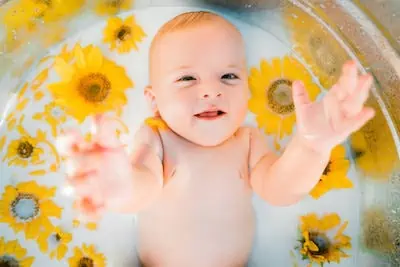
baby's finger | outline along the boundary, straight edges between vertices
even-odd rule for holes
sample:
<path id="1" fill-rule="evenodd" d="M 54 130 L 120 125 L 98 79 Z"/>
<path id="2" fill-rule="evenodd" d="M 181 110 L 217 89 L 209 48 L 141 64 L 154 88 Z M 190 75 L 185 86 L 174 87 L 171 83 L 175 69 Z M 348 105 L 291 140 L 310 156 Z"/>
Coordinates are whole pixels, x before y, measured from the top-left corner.
<path id="1" fill-rule="evenodd" d="M 88 220 L 93 221 L 97 221 L 101 216 L 104 212 L 104 204 L 102 203 L 95 203 L 92 198 L 87 197 L 83 197 L 81 198 L 76 200 L 74 204 L 74 208 L 80 213 L 81 220 L 85 220 L 84 221 Z"/>
<path id="2" fill-rule="evenodd" d="M 116 134 L 117 126 L 116 121 L 112 120 L 104 115 L 96 115 L 94 118 L 94 141 L 100 145 L 100 146 L 107 147 L 116 147 L 120 145 L 120 143 L 118 139 Z"/>
<path id="3" fill-rule="evenodd" d="M 341 89 L 339 94 L 338 97 L 340 101 L 344 100 L 347 96 L 352 94 L 356 88 L 358 83 L 358 72 L 357 67 L 354 61 L 351 61 L 343 65 L 342 75 L 339 80 L 339 84 Z"/>
<path id="4" fill-rule="evenodd" d="M 346 132 L 344 133 L 350 134 L 358 130 L 364 126 L 368 121 L 374 117 L 375 113 L 373 109 L 368 107 L 364 107 L 360 113 L 359 113 L 355 116 L 349 119 L 346 119 L 341 126 L 341 132 Z"/>
<path id="5" fill-rule="evenodd" d="M 334 85 L 331 90 L 332 90 L 324 99 L 324 111 L 326 115 L 329 119 L 330 123 L 331 126 L 334 131 L 338 130 L 337 128 L 340 124 L 343 119 L 343 115 L 341 110 L 340 107 L 340 102 L 336 96 L 335 90 L 339 90 L 339 86 L 338 85 Z"/>
<path id="6" fill-rule="evenodd" d="M 365 75 L 360 78 L 359 85 L 356 91 L 342 102 L 342 107 L 347 117 L 352 117 L 361 112 L 362 109 L 366 100 L 368 99 L 370 90 L 373 80 L 371 76 L 369 75 Z"/>
<path id="7" fill-rule="evenodd" d="M 70 156 L 76 152 L 79 148 L 79 144 L 83 142 L 83 138 L 81 134 L 78 131 L 74 130 L 69 130 L 59 137 L 56 141 L 56 145 L 57 149 L 61 156 Z"/>

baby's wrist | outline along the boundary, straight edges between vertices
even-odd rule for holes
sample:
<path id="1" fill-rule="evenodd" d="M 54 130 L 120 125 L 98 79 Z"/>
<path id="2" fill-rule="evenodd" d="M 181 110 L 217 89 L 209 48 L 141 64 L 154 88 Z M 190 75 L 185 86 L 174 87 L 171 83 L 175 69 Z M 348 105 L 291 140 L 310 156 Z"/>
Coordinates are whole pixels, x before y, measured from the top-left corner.
<path id="1" fill-rule="evenodd" d="M 332 149 L 331 147 L 318 144 L 307 138 L 299 134 L 295 134 L 293 138 L 293 140 L 296 144 L 300 146 L 302 150 L 308 154 L 311 154 L 316 156 L 317 157 L 321 157 L 322 159 L 329 158 Z"/>

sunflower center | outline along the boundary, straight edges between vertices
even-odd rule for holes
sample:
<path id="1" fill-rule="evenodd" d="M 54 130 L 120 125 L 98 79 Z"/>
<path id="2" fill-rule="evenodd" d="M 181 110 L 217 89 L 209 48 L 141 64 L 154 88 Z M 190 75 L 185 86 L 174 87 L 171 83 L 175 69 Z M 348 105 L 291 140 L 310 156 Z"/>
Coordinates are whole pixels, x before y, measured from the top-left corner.
<path id="1" fill-rule="evenodd" d="M 119 8 L 122 4 L 123 0 L 112 0 L 108 2 L 108 5 L 114 8 Z"/>
<path id="2" fill-rule="evenodd" d="M 39 213 L 39 203 L 37 199 L 33 194 L 25 193 L 19 193 L 17 197 L 13 201 L 11 204 L 11 212 L 15 218 L 17 218 L 22 221 L 27 221 L 31 220 L 36 217 Z"/>
<path id="3" fill-rule="evenodd" d="M 18 152 L 19 157 L 26 159 L 26 158 L 30 158 L 33 152 L 34 148 L 32 144 L 31 144 L 27 141 L 22 141 L 24 142 L 20 142 L 17 149 L 17 154 Z"/>
<path id="4" fill-rule="evenodd" d="M 120 41 L 124 41 L 128 39 L 130 37 L 131 33 L 131 28 L 126 26 L 122 26 L 117 32 L 117 37 Z"/>
<path id="5" fill-rule="evenodd" d="M 333 75 L 337 74 L 340 69 L 338 60 L 337 56 L 332 52 L 333 50 L 329 45 L 329 44 L 324 42 L 323 36 L 316 35 L 311 35 L 309 42 L 311 55 L 312 55 L 316 63 L 325 73 L 329 75 Z"/>
<path id="6" fill-rule="evenodd" d="M 54 234 L 54 238 L 56 242 L 60 242 L 62 238 L 62 237 L 59 233 L 55 233 L 57 234 Z"/>
<path id="7" fill-rule="evenodd" d="M 93 267 L 94 265 L 94 263 L 92 259 L 88 257 L 83 257 L 79 260 L 78 265 L 78 267 Z"/>
<path id="8" fill-rule="evenodd" d="M 354 148 L 353 153 L 353 155 L 355 159 L 357 159 L 363 156 L 366 152 L 361 150 L 355 150 Z"/>
<path id="9" fill-rule="evenodd" d="M 90 73 L 81 79 L 78 87 L 78 91 L 83 98 L 88 102 L 97 103 L 101 102 L 105 100 L 109 94 L 111 89 L 111 83 L 105 75 L 98 73 Z"/>
<path id="10" fill-rule="evenodd" d="M 331 170 L 331 166 L 332 162 L 330 161 L 329 161 L 323 172 L 323 175 L 328 175 L 329 174 Z"/>
<path id="11" fill-rule="evenodd" d="M 294 111 L 294 105 L 292 97 L 292 81 L 285 79 L 279 79 L 274 81 L 271 85 L 267 90 L 267 99 L 270 107 L 276 114 L 283 115 L 291 113 Z"/>
<path id="12" fill-rule="evenodd" d="M 52 4 L 52 0 L 36 0 L 36 3 L 41 4 L 45 4 L 47 6 L 51 6 Z"/>
<path id="13" fill-rule="evenodd" d="M 327 236 L 324 234 L 317 233 L 313 233 L 311 234 L 310 235 L 310 240 L 318 247 L 318 251 L 311 251 L 309 252 L 313 255 L 324 255 L 328 252 L 331 245 L 329 240 Z"/>
<path id="14" fill-rule="evenodd" d="M 0 256 L 0 267 L 19 267 L 20 265 L 18 261 L 13 257 L 6 255 L 2 255 L 4 256 Z"/>

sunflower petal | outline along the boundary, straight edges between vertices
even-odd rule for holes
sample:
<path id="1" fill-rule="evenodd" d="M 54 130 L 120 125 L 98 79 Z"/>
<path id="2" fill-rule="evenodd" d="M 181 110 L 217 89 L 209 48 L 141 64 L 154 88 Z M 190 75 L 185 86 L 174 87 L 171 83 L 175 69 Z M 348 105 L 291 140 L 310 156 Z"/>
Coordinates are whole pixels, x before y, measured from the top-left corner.
<path id="1" fill-rule="evenodd" d="M 57 73 L 61 78 L 64 82 L 69 82 L 72 78 L 74 75 L 74 71 L 73 67 L 68 64 L 61 58 L 56 58 L 55 62 L 54 67 Z"/>
<path id="2" fill-rule="evenodd" d="M 93 71 L 98 71 L 101 67 L 103 60 L 103 56 L 100 49 L 97 47 L 93 47 L 90 51 L 88 55 L 88 60 L 87 58 L 88 64 L 88 68 L 92 70 Z"/>

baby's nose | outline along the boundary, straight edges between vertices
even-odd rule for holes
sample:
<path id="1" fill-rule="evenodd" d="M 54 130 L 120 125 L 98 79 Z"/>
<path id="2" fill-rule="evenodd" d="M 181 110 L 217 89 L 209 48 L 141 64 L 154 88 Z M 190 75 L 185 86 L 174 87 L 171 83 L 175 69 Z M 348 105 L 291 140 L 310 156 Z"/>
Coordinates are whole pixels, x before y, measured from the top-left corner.
<path id="1" fill-rule="evenodd" d="M 213 98 L 217 98 L 222 96 L 222 93 L 220 91 L 214 90 L 215 91 L 211 90 L 206 90 L 208 91 L 202 92 L 202 98 L 204 99 Z"/>

